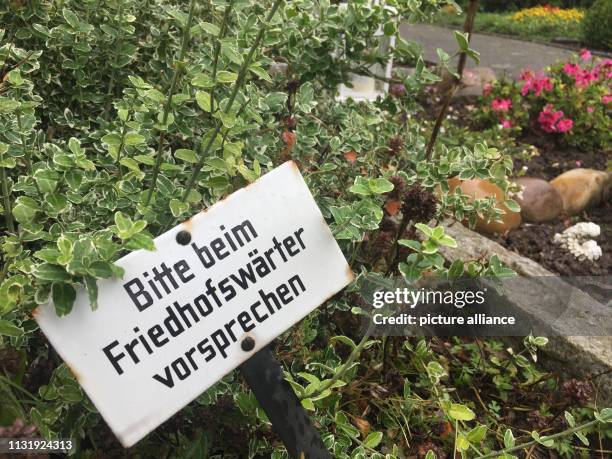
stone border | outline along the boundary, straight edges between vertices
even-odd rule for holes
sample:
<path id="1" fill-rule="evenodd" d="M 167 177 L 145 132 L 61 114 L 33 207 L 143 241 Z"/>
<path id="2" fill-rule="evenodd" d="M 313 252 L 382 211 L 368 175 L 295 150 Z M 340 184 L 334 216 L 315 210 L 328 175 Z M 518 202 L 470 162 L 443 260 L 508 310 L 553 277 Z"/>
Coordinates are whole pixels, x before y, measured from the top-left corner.
<path id="1" fill-rule="evenodd" d="M 550 338 L 550 342 L 541 352 L 543 357 L 542 362 L 549 369 L 580 378 L 587 376 L 598 376 L 594 383 L 597 391 L 599 408 L 612 405 L 612 336 L 555 336 Z M 446 233 L 456 240 L 458 247 L 453 249 L 445 247 L 440 250 L 445 259 L 451 262 L 458 259 L 467 260 L 497 255 L 503 263 L 516 271 L 519 275 L 527 277 L 559 277 L 532 260 L 510 251 L 488 238 L 465 227 L 459 222 L 447 220 L 441 223 L 445 228 Z M 560 280 L 563 288 L 571 292 L 571 309 L 579 314 L 582 321 L 587 320 L 595 326 L 601 320 L 610 321 L 610 308 L 603 305 L 581 290 Z M 508 299 L 519 309 L 536 320 L 545 321 L 552 311 L 539 310 L 532 297 L 527 297 L 519 292 Z M 517 338 L 503 338 L 513 344 L 517 343 Z M 558 332 L 563 335 L 563 329 Z"/>

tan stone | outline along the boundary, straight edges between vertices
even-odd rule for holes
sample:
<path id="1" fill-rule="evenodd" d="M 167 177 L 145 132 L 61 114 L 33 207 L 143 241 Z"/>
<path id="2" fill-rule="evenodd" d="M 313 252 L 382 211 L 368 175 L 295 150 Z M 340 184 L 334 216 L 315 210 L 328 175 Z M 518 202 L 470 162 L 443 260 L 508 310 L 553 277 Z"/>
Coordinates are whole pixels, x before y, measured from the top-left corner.
<path id="1" fill-rule="evenodd" d="M 513 182 L 522 187 L 522 192 L 512 198 L 517 201 L 521 207 L 521 215 L 524 220 L 530 222 L 544 222 L 553 220 L 557 218 L 563 209 L 563 202 L 560 194 L 557 189 L 546 181 L 542 179 L 527 177 L 509 179 Z"/>
<path id="2" fill-rule="evenodd" d="M 605 172 L 592 169 L 577 168 L 566 172 L 553 179 L 550 184 L 558 190 L 562 198 L 564 211 L 568 215 L 573 215 L 579 213 L 584 210 L 597 205 L 610 197 L 612 186 L 612 174 Z"/>
<path id="3" fill-rule="evenodd" d="M 483 199 L 490 197 L 494 197 L 499 201 L 503 201 L 505 198 L 503 190 L 493 183 L 479 179 L 474 179 L 462 181 L 455 178 L 449 179 L 449 185 L 452 192 L 458 186 L 463 194 L 469 196 L 470 200 Z M 502 221 L 492 221 L 488 222 L 482 218 L 477 218 L 476 223 L 475 230 L 484 234 L 505 233 L 519 227 L 521 222 L 521 215 L 517 212 L 512 212 L 501 202 L 497 202 L 496 207 L 503 210 L 504 214 L 500 217 Z"/>

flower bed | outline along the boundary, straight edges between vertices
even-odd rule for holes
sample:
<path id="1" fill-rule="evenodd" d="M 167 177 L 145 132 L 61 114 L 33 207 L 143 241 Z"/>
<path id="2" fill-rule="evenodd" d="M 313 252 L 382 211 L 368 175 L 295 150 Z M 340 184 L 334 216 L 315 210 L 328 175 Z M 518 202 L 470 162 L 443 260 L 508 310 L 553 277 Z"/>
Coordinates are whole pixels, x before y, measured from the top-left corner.
<path id="1" fill-rule="evenodd" d="M 610 131 L 610 102 L 612 102 L 612 59 L 595 59 L 588 50 L 583 49 L 578 56 L 566 62 L 559 63 L 549 67 L 543 72 L 535 72 L 529 69 L 523 71 L 519 82 L 504 80 L 485 87 L 482 108 L 478 114 L 485 125 L 499 124 L 503 127 L 546 135 L 551 134 L 550 140 L 564 146 L 574 146 L 584 149 L 595 148 L 607 151 L 612 145 L 612 135 Z"/>

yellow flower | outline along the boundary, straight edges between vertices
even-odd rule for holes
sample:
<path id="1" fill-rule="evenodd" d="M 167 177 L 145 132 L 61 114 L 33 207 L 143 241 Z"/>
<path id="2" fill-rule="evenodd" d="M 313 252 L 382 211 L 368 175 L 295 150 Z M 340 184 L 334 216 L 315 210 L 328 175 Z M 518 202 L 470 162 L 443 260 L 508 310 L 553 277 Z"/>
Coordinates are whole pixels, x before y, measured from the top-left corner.
<path id="1" fill-rule="evenodd" d="M 511 18 L 515 21 L 522 21 L 536 19 L 551 22 L 567 22 L 574 21 L 578 22 L 582 20 L 584 16 L 584 12 L 582 10 L 574 9 L 562 9 L 557 7 L 547 6 L 538 6 L 531 8 L 523 9 L 514 14 Z"/>

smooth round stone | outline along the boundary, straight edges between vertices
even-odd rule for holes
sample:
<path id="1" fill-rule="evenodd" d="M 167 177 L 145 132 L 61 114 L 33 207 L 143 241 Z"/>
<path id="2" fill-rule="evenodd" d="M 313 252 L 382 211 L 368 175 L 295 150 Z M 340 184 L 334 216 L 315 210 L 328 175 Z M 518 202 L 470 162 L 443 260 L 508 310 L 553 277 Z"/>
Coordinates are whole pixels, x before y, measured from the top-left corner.
<path id="1" fill-rule="evenodd" d="M 462 181 L 455 178 L 449 180 L 449 185 L 452 191 L 458 186 L 464 195 L 468 195 L 471 201 L 490 197 L 494 197 L 499 201 L 503 201 L 505 198 L 503 190 L 493 183 L 480 179 L 474 179 Z M 488 234 L 500 233 L 502 234 L 520 227 L 521 217 L 520 213 L 510 211 L 502 202 L 498 202 L 495 206 L 505 212 L 501 217 L 501 221 L 492 221 L 488 222 L 482 218 L 477 218 L 476 223 L 475 230 L 481 233 Z"/>
<path id="2" fill-rule="evenodd" d="M 550 183 L 560 193 L 563 203 L 564 212 L 569 215 L 574 215 L 579 213 L 584 210 L 597 205 L 610 197 L 612 186 L 612 174 L 605 172 L 592 169 L 577 168 L 566 172 L 553 179 Z"/>
<path id="3" fill-rule="evenodd" d="M 511 178 L 510 181 L 515 183 L 523 188 L 522 192 L 518 196 L 514 196 L 513 199 L 518 202 L 521 207 L 521 215 L 524 221 L 537 223 L 550 221 L 556 219 L 563 209 L 563 200 L 558 190 L 546 181 L 542 179 L 527 177 Z"/>

